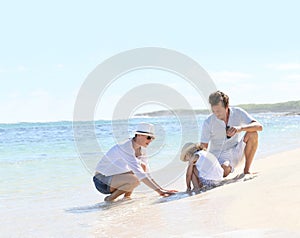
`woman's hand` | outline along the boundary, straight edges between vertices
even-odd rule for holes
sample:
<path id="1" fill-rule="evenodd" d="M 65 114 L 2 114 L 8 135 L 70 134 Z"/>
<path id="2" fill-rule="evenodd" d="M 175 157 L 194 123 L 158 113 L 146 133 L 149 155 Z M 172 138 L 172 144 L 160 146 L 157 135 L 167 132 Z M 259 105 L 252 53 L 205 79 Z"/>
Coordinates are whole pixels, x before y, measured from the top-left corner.
<path id="1" fill-rule="evenodd" d="M 170 190 L 160 189 L 156 191 L 158 192 L 160 196 L 169 197 L 167 196 L 173 195 L 177 192 L 179 191 L 175 190 Z"/>

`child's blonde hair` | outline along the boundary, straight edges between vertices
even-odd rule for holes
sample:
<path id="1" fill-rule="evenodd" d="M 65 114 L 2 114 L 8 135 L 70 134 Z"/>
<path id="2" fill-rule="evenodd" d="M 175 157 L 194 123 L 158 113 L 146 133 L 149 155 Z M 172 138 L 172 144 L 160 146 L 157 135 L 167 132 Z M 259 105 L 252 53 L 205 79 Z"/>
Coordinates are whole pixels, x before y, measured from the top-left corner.
<path id="1" fill-rule="evenodd" d="M 191 156 L 198 151 L 205 150 L 205 148 L 199 143 L 194 143 L 188 142 L 190 143 L 186 143 L 183 147 L 181 153 L 180 160 L 184 161 L 184 162 L 188 161 L 184 158 L 186 158 L 186 156 Z"/>

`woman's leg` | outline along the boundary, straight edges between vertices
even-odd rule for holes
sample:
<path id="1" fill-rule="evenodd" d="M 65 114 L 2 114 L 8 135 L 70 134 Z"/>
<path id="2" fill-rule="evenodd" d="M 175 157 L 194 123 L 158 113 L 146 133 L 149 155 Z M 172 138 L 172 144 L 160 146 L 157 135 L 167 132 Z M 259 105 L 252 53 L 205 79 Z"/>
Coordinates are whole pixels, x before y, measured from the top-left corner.
<path id="1" fill-rule="evenodd" d="M 112 178 L 110 186 L 111 195 L 107 196 L 105 199 L 105 201 L 112 201 L 116 199 L 118 197 L 123 194 L 125 194 L 126 197 L 130 197 L 131 194 L 135 187 L 136 187 L 139 185 L 139 181 L 137 177 L 131 172 L 130 172 L 128 173 L 127 173 L 115 175 Z"/>

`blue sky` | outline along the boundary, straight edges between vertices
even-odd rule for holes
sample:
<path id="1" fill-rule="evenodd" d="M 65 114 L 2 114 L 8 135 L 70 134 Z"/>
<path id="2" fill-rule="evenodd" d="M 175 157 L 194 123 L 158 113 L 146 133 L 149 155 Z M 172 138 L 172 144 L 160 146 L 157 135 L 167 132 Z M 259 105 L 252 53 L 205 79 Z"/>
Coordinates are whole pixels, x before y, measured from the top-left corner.
<path id="1" fill-rule="evenodd" d="M 124 51 L 141 47 L 161 47 L 178 51 L 197 61 L 210 75 L 218 88 L 229 94 L 232 104 L 247 103 L 269 103 L 295 100 L 299 100 L 300 76 L 300 49 L 299 16 L 300 2 L 296 0 L 250 1 L 233 0 L 191 1 L 77 1 L 12 1 L 1 1 L 0 14 L 1 37 L 0 42 L 0 122 L 45 121 L 72 120 L 75 100 L 79 89 L 89 73 L 99 64 L 109 57 Z M 115 104 L 123 93 L 136 85 L 133 78 L 128 84 L 129 75 L 120 81 L 116 81 L 103 97 L 97 109 L 96 118 L 109 118 Z M 160 83 L 172 82 L 172 86 L 180 91 L 184 84 L 183 80 L 170 75 L 145 72 L 144 83 L 151 79 L 150 75 L 159 78 Z M 186 96 L 195 108 L 201 107 L 197 102 L 197 96 L 191 90 Z M 150 106 L 142 109 L 152 110 Z"/>

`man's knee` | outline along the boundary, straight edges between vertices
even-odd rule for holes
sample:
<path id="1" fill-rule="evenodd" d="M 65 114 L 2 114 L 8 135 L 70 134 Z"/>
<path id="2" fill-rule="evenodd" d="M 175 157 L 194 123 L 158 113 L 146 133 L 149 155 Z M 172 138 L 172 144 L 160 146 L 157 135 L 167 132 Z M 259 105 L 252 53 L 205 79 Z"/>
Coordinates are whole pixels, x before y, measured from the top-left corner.
<path id="1" fill-rule="evenodd" d="M 252 132 L 247 132 L 244 137 L 244 142 L 246 143 L 250 141 L 256 143 L 258 142 L 258 132 L 256 131 Z"/>

